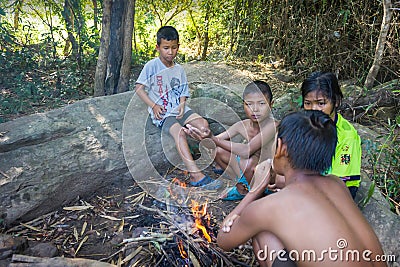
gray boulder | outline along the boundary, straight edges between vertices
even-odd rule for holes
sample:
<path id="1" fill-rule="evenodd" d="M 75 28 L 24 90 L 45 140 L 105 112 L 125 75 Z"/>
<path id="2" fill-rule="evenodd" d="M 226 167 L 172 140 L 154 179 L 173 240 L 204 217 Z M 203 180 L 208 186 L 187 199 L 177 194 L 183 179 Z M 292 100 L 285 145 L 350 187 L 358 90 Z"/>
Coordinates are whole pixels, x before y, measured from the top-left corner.
<path id="1" fill-rule="evenodd" d="M 41 114 L 36 114 L 19 118 L 0 125 L 0 217 L 4 225 L 8 225 L 18 220 L 27 221 L 54 210 L 75 199 L 79 196 L 84 197 L 111 183 L 114 178 L 127 172 L 127 169 L 122 152 L 121 137 L 122 126 L 125 110 L 133 94 L 130 92 L 119 95 L 86 99 L 60 109 L 54 110 Z"/>
<path id="2" fill-rule="evenodd" d="M 400 266 L 400 248 L 399 244 L 400 236 L 400 217 L 391 211 L 388 203 L 376 185 L 375 187 L 371 180 L 371 162 L 368 155 L 369 150 L 381 143 L 382 143 L 382 136 L 376 132 L 369 128 L 356 123 L 352 123 L 357 130 L 362 140 L 362 150 L 363 154 L 362 161 L 362 181 L 357 195 L 356 200 L 363 214 L 375 231 L 380 240 L 386 255 L 390 255 L 396 259 L 395 262 L 390 262 L 388 266 Z"/>

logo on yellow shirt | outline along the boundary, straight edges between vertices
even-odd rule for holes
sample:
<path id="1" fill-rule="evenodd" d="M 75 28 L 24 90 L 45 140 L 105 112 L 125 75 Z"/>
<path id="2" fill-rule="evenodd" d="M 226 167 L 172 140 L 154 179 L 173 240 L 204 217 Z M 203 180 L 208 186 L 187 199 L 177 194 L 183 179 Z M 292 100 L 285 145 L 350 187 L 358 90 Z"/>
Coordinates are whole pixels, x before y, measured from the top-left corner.
<path id="1" fill-rule="evenodd" d="M 348 165 L 350 164 L 350 160 L 351 158 L 350 154 L 341 154 L 340 160 L 341 158 L 340 163 L 342 165 Z"/>

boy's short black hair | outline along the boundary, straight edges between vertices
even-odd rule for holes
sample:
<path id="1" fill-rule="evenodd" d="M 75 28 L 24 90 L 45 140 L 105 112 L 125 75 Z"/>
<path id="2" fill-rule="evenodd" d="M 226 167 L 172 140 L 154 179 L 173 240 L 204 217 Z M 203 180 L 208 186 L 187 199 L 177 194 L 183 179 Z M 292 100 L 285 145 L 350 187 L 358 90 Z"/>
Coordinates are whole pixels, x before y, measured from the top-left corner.
<path id="1" fill-rule="evenodd" d="M 177 31 L 174 27 L 170 26 L 162 26 L 157 32 L 157 45 L 160 45 L 161 41 L 161 39 L 164 39 L 168 41 L 175 40 L 179 43 L 179 35 Z"/>
<path id="2" fill-rule="evenodd" d="M 245 96 L 251 93 L 261 93 L 266 96 L 269 101 L 272 102 L 272 98 L 273 98 L 271 89 L 268 83 L 264 81 L 259 80 L 255 80 L 247 85 L 244 90 L 243 94 L 243 98 L 244 100 Z"/>
<path id="3" fill-rule="evenodd" d="M 337 78 L 334 73 L 328 72 L 312 72 L 309 77 L 304 80 L 301 86 L 302 99 L 302 106 L 304 106 L 304 99 L 307 94 L 313 91 L 317 91 L 321 92 L 324 96 L 330 100 L 335 107 L 340 106 L 343 95 L 338 82 Z"/>
<path id="4" fill-rule="evenodd" d="M 295 169 L 311 170 L 319 173 L 323 173 L 331 167 L 333 155 L 334 157 L 337 141 L 336 127 L 332 119 L 326 114 L 321 111 L 313 110 L 305 110 L 303 111 L 291 113 L 285 116 L 278 125 L 278 133 L 277 137 L 281 139 L 283 143 L 287 145 L 287 151 L 290 164 Z"/>

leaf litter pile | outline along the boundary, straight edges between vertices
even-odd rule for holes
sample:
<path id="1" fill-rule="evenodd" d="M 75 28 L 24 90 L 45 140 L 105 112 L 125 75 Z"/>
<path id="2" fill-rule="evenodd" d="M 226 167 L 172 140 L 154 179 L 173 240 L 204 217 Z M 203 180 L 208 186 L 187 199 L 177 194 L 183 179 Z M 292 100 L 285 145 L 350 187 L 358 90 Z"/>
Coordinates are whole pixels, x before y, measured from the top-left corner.
<path id="1" fill-rule="evenodd" d="M 6 231 L 6 234 L 27 238 L 29 246 L 40 243 L 50 243 L 57 248 L 57 257 L 89 259 L 112 264 L 116 266 L 251 266 L 257 265 L 250 243 L 244 245 L 230 252 L 225 252 L 216 245 L 216 238 L 219 226 L 225 216 L 236 206 L 237 202 L 215 200 L 208 203 L 193 203 L 188 207 L 177 206 L 160 202 L 150 196 L 145 192 L 127 175 L 122 182 L 106 188 L 88 200 L 80 199 L 73 203 L 60 209 L 25 223 L 20 224 Z M 173 174 L 182 179 L 183 173 L 175 170 Z M 23 255 L 13 255 L 13 260 L 19 256 L 23 257 L 24 252 L 19 252 Z"/>

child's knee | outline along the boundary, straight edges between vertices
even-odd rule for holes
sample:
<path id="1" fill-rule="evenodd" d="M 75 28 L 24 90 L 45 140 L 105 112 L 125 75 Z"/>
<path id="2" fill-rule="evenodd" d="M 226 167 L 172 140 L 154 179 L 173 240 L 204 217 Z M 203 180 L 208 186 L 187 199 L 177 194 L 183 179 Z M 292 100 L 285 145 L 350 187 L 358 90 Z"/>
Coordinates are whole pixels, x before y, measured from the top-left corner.
<path id="1" fill-rule="evenodd" d="M 199 123 L 204 127 L 207 127 L 208 129 L 209 125 L 208 121 L 204 118 L 200 116 L 199 115 L 198 121 L 199 119 Z"/>
<path id="2" fill-rule="evenodd" d="M 209 128 L 209 124 L 207 120 L 202 117 L 198 117 L 193 124 L 196 124 L 197 126 L 197 128 Z"/>

